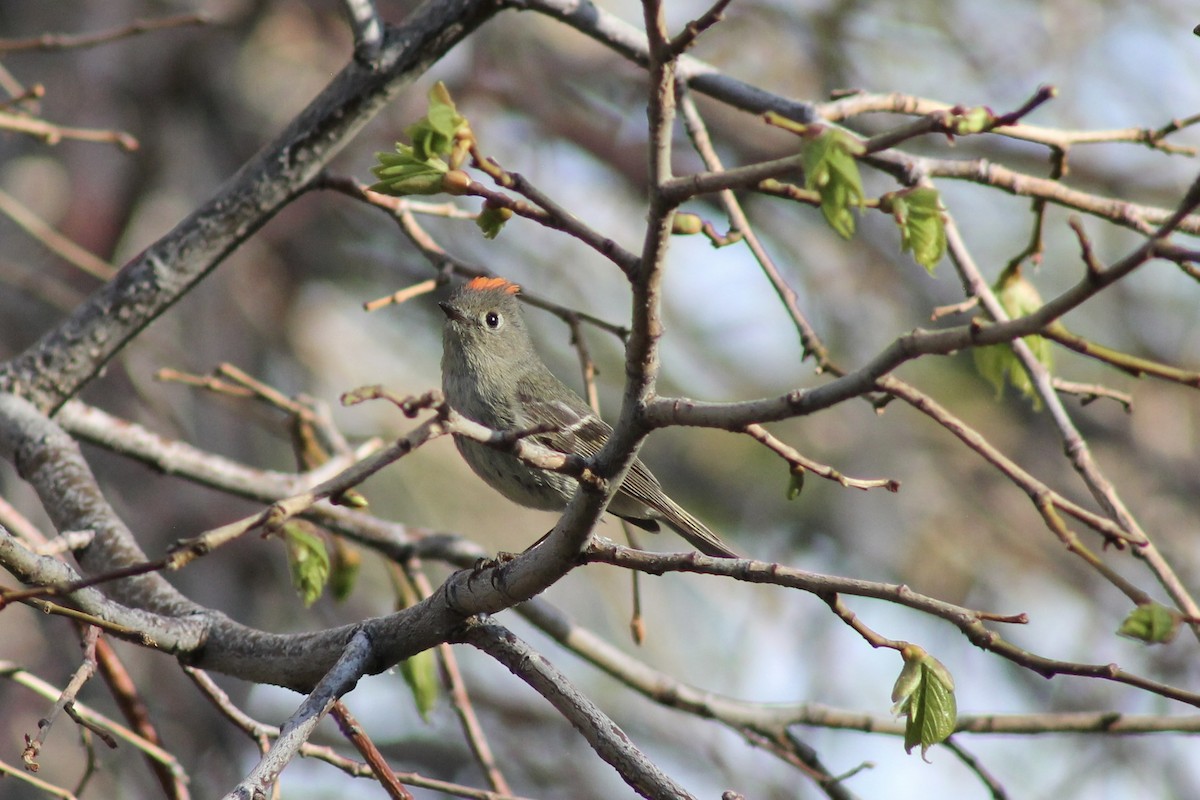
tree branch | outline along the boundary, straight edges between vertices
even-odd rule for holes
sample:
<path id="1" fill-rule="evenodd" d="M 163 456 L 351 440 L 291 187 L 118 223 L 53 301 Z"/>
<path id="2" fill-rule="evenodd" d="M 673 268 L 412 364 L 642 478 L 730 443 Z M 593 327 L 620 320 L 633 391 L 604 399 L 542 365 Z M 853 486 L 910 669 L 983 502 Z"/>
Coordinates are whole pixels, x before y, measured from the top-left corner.
<path id="1" fill-rule="evenodd" d="M 500 9 L 495 0 L 430 0 L 410 15 L 403 26 L 387 29 L 378 59 L 368 64 L 352 61 L 288 127 L 235 174 L 214 195 L 167 234 L 127 264 L 113 281 L 105 285 L 26 351 L 0 368 L 0 391 L 18 392 L 44 411 L 54 411 L 81 389 L 129 340 L 183 296 L 307 185 L 320 170 L 375 114 L 442 55 Z"/>
<path id="2" fill-rule="evenodd" d="M 622 779 L 644 797 L 665 800 L 675 800 L 694 797 L 664 773 L 639 750 L 619 727 L 577 689 L 547 660 L 505 628 L 498 625 L 477 623 L 466 626 L 461 633 L 459 641 L 473 646 L 491 656 L 544 697 L 581 733 L 599 756 L 616 769 Z"/>

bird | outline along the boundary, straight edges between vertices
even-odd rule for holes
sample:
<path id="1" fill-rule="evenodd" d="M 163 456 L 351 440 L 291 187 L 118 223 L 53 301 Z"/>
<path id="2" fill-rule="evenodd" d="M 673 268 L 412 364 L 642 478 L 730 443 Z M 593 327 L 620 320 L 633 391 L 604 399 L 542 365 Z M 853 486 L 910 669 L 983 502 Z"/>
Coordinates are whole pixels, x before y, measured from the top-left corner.
<path id="1" fill-rule="evenodd" d="M 438 304 L 445 315 L 443 326 L 442 389 L 448 405 L 464 417 L 497 431 L 552 429 L 528 438 L 556 452 L 590 458 L 598 455 L 613 429 L 574 391 L 556 377 L 538 355 L 527 328 L 518 297 L 521 286 L 499 277 L 477 277 L 460 286 L 448 299 Z M 576 491 L 577 481 L 568 475 L 535 467 L 511 453 L 455 433 L 456 447 L 470 468 L 488 484 L 514 503 L 539 510 L 562 511 Z M 607 508 L 609 512 L 644 530 L 658 532 L 662 522 L 704 555 L 725 558 L 741 557 L 706 526 L 665 494 L 660 483 L 640 459 L 634 461 Z"/>

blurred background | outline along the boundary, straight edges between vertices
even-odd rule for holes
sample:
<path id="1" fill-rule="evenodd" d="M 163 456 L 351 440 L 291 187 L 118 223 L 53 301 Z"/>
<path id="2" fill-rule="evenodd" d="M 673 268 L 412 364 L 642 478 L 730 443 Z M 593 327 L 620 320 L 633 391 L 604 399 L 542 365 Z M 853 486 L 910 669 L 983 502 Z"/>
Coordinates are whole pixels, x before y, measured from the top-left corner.
<path id="1" fill-rule="evenodd" d="M 804 453 L 851 476 L 899 479 L 901 492 L 858 492 L 810 476 L 799 499 L 787 501 L 788 467 L 747 438 L 709 430 L 658 431 L 642 452 L 669 492 L 745 554 L 824 572 L 890 582 L 973 608 L 1030 615 L 1030 624 L 1001 633 L 1049 658 L 1119 665 L 1191 689 L 1200 677 L 1191 639 L 1152 649 L 1113 635 L 1130 603 L 1054 540 L 1024 494 L 925 417 L 895 402 L 881 414 L 860 400 L 769 428 Z M 203 10 L 215 24 L 146 34 L 83 50 L 0 53 L 0 67 L 23 86 L 44 85 L 39 115 L 66 126 L 126 130 L 141 143 L 131 154 L 110 145 L 0 133 L 0 191 L 116 268 L 168 231 L 294 117 L 350 58 L 351 39 L 334 0 L 61 0 L 0 3 L 0 40 L 109 29 L 139 18 Z M 295 467 L 281 418 L 153 378 L 162 366 L 204 374 L 226 360 L 282 390 L 327 400 L 369 382 L 408 394 L 440 385 L 440 293 L 367 314 L 361 304 L 435 274 L 385 215 L 332 192 L 313 192 L 292 203 L 123 353 L 82 399 L 160 432 L 259 467 Z M 1200 20 L 1168 0 L 928 2 L 738 0 L 692 52 L 732 75 L 782 96 L 818 102 L 837 89 L 895 92 L 1007 112 L 1048 83 L 1060 94 L 1027 121 L 1067 129 L 1158 127 L 1200 111 Z M 444 80 L 487 152 L 624 247 L 640 250 L 645 204 L 644 74 L 563 24 L 529 13 L 505 12 L 456 49 L 375 120 L 333 163 L 330 172 L 368 182 L 374 158 L 425 112 L 427 87 Z M 660 670 L 710 691 L 755 701 L 812 702 L 885 715 L 900 658 L 870 648 L 813 596 L 684 575 L 642 580 L 649 639 L 639 648 L 628 639 L 629 577 L 607 567 L 577 570 L 546 595 L 580 621 Z M 838 364 L 853 369 L 963 293 L 948 261 L 931 276 L 900 251 L 896 226 L 880 214 L 863 215 L 854 241 L 841 241 L 813 208 L 747 196 L 748 213 Z M 711 400 L 749 399 L 820 384 L 779 301 L 746 251 L 679 237 L 669 257 L 661 392 Z M 1058 349 L 1055 374 L 1133 393 L 1132 415 L 1113 402 L 1068 403 L 1096 458 L 1188 587 L 1198 587 L 1197 399 L 1193 389 L 1130 377 Z M 1200 788 L 1200 743 L 1177 736 L 959 737 L 1013 797 L 1192 797 Z M 731 787 L 757 798 L 820 796 L 801 774 L 721 728 L 649 705 L 507 613 L 500 616 L 578 682 L 664 769 L 703 797 Z M 954 673 L 961 715 L 1089 710 L 1186 714 L 1190 708 L 1105 682 L 1064 678 L 1047 681 L 970 646 L 952 626 L 883 603 L 848 601 L 876 632 L 923 645 Z M 631 793 L 549 706 L 486 657 L 458 649 L 499 761 L 519 794 L 541 797 L 625 797 Z M 317 628 L 390 612 L 395 604 L 382 567 L 369 557 L 351 599 L 302 608 L 279 543 L 251 537 L 170 577 L 185 593 L 250 625 L 279 631 Z M 553 525 L 553 515 L 518 509 L 474 478 L 444 439 L 399 462 L 363 487 L 377 515 L 470 537 L 489 550 L 521 550 Z M 452 255 L 525 285 L 528 292 L 621 325 L 629 319 L 627 284 L 617 269 L 574 239 L 516 219 L 491 243 L 468 221 L 428 218 L 422 224 Z M 1193 369 L 1200 363 L 1200 288 L 1172 264 L 1152 263 L 1064 320 L 1072 330 L 1109 346 Z M 965 355 L 912 362 L 899 371 L 1051 487 L 1092 508 L 1048 418 L 1010 390 L 999 400 Z M 191 774 L 196 798 L 227 791 L 255 762 L 255 748 L 203 701 L 168 657 L 119 644 L 167 740 Z M 100 284 L 28 234 L 0 212 L 0 359 L 18 355 Z M 250 512 L 254 507 L 89 446 L 88 459 L 148 553 Z M 847 786 L 864 797 L 986 797 L 986 787 L 947 749 L 934 748 L 927 765 L 894 738 L 831 730 L 796 730 L 837 774 L 870 762 Z M 346 700 L 398 769 L 481 783 L 446 702 L 424 723 L 397 674 L 368 679 Z M 1197 173 L 1198 161 L 1129 143 L 1074 148 L 1069 185 L 1134 202 L 1173 207 Z M 982 270 L 992 280 L 1030 239 L 1029 200 L 948 180 L 939 186 Z M 0 620 L 0 654 L 61 685 L 79 661 L 71 626 L 13 607 Z M 788 155 L 795 141 L 747 116 L 699 99 L 726 166 Z M 907 149 L 948 158 L 985 157 L 1038 176 L 1050 174 L 1046 149 L 994 138 L 956 141 L 927 136 Z M 1076 282 L 1083 270 L 1064 210 L 1047 211 L 1045 261 L 1026 273 L 1046 298 Z M 0 681 L 0 759 L 13 764 L 48 703 Z M 85 796 L 159 797 L 144 764 L 124 749 L 99 753 L 102 772 Z M 567 327 L 549 313 L 528 311 L 535 338 L 555 372 L 579 389 L 579 365 Z M 621 342 L 594 327 L 584 334 L 598 368 L 602 408 L 615 415 L 623 377 Z M 326 765 L 298 761 L 282 777 L 288 798 L 343 797 L 350 780 Z M 333 411 L 352 439 L 396 435 L 413 424 L 382 403 Z M 59 721 L 43 756 L 43 777 L 70 787 L 83 768 L 76 732 Z M 238 703 L 265 722 L 282 722 L 299 697 L 218 678 Z M 1085 218 L 1100 260 L 1113 261 L 1138 242 L 1129 232 Z M 1 464 L 2 495 L 51 533 L 30 491 Z M 1123 553 L 1106 553 L 1109 564 L 1161 599 L 1151 576 Z M 691 0 L 668 4 L 675 29 L 708 8 Z M 640 25 L 639 3 L 605 0 L 604 9 Z M 94 680 L 79 699 L 111 711 L 108 693 Z M 379 0 L 384 18 L 399 22 L 414 4 Z M 681 134 L 675 170 L 701 168 Z M 685 208 L 727 228 L 718 207 L 697 202 Z M 895 188 L 887 177 L 864 171 L 869 195 Z M 875 131 L 900 119 L 875 116 L 851 124 Z M 5 796 L 39 796 L 8 780 Z M 680 549 L 667 534 L 647 546 Z M 600 532 L 620 541 L 621 529 L 611 521 Z M 1200 146 L 1190 129 L 1172 141 Z"/>

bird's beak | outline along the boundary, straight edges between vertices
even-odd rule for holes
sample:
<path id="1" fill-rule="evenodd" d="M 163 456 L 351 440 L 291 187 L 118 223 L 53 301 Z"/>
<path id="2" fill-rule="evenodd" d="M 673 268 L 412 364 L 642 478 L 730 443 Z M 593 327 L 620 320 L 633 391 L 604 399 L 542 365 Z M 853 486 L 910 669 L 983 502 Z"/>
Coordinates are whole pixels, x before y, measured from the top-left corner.
<path id="1" fill-rule="evenodd" d="M 465 316 L 456 308 L 448 302 L 439 302 L 438 304 L 449 320 L 460 322 L 465 321 Z"/>

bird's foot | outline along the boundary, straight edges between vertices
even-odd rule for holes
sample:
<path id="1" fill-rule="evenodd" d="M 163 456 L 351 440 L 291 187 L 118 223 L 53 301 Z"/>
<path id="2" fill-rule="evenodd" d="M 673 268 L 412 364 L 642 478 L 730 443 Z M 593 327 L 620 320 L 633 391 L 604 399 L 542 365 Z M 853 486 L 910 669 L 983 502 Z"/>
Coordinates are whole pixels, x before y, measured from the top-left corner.
<path id="1" fill-rule="evenodd" d="M 521 554 L 504 551 L 500 551 L 493 557 L 480 557 L 475 563 L 472 569 L 471 577 L 474 578 L 484 571 L 505 565 L 516 559 Z"/>

